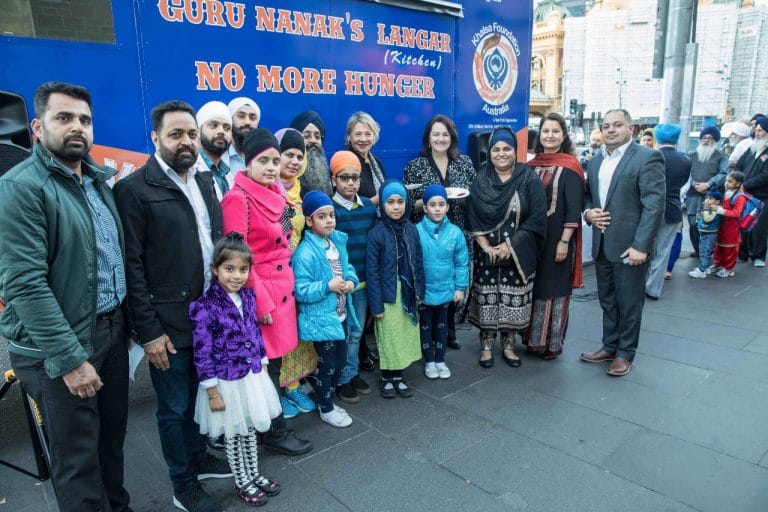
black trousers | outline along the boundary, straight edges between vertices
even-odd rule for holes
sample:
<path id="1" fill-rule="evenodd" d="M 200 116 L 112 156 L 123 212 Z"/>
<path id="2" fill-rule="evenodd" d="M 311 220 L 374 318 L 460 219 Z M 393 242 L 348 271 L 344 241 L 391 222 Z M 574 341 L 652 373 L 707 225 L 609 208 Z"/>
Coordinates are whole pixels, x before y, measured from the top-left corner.
<path id="1" fill-rule="evenodd" d="M 40 406 L 49 440 L 51 455 L 51 474 L 60 512 L 121 512 L 129 510 L 129 494 L 123 486 L 124 474 L 123 445 L 126 431 L 128 407 L 128 361 L 126 327 L 123 313 L 118 311 L 112 318 L 97 321 L 94 338 L 94 353 L 89 359 L 101 378 L 103 386 L 94 397 L 80 398 L 71 394 L 61 378 L 50 379 L 44 369 L 42 360 L 11 354 L 10 359 L 12 366 L 24 389 Z"/>
<path id="2" fill-rule="evenodd" d="M 689 236 L 694 252 L 699 253 L 699 233 L 697 228 L 696 217 L 695 215 L 688 215 L 689 232 Z"/>
<path id="3" fill-rule="evenodd" d="M 768 214 L 763 213 L 759 218 L 751 231 L 747 232 L 742 231 L 742 241 L 739 252 L 739 257 L 745 260 L 750 259 L 754 260 L 757 259 L 765 260 L 768 247 Z"/>
<path id="4" fill-rule="evenodd" d="M 632 362 L 638 345 L 645 295 L 645 283 L 648 271 L 648 262 L 635 266 L 630 266 L 621 262 L 613 263 L 607 259 L 601 245 L 595 264 L 599 300 L 603 313 L 603 350 Z"/>
<path id="5" fill-rule="evenodd" d="M 345 340 L 334 340 L 336 341 L 313 342 L 313 346 L 318 357 L 317 368 L 317 379 L 313 384 L 321 412 L 328 413 L 334 409 L 333 398 L 333 393 L 338 383 L 346 363 L 347 351 L 347 345 Z"/>
<path id="6" fill-rule="evenodd" d="M 287 424 L 282 411 L 278 416 L 272 419 L 270 429 L 265 435 L 272 439 L 281 439 L 287 432 Z M 281 394 L 280 381 L 282 358 L 269 359 L 267 367 L 268 374 L 278 394 Z"/>

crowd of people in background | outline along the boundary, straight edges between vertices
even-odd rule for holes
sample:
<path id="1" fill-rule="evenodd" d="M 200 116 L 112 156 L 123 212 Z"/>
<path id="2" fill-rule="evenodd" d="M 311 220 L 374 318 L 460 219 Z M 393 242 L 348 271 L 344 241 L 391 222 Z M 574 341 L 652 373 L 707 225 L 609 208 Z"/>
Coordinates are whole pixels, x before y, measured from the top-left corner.
<path id="1" fill-rule="evenodd" d="M 378 393 L 387 400 L 414 395 L 404 371 L 421 359 L 427 380 L 450 379 L 448 348 L 459 349 L 455 321 L 463 312 L 479 332 L 479 366 L 492 368 L 497 338 L 506 364 L 515 369 L 524 363 L 516 351 L 518 341 L 531 354 L 553 362 L 564 352 L 572 291 L 583 286 L 582 252 L 591 251 L 604 323 L 600 349 L 580 356 L 585 363 L 610 363 L 605 373 L 617 377 L 629 374 L 636 356 L 644 300 L 658 300 L 679 253 L 684 219 L 698 262 L 690 277 L 731 277 L 739 257 L 765 267 L 768 216 L 760 216 L 749 231 L 741 231 L 743 213 L 753 199 L 768 200 L 768 118 L 760 115 L 732 127 L 728 153 L 717 146 L 722 136 L 717 126 L 703 128 L 696 150 L 687 155 L 676 149 L 681 126 L 666 123 L 636 134 L 630 113 L 619 108 L 606 113 L 600 128 L 590 134 L 588 147 L 577 154 L 563 115 L 545 115 L 521 159 L 517 133 L 510 127 L 498 127 L 489 134 L 486 160 L 477 167 L 459 151 L 459 135 L 452 119 L 438 114 L 425 125 L 419 154 L 404 167 L 402 180 L 391 179 L 373 150 L 383 133 L 372 115 L 358 111 L 347 119 L 344 150 L 326 155 L 326 121 L 314 111 L 299 112 L 285 127 L 274 132 L 259 126 L 262 108 L 250 97 L 208 102 L 198 108 L 177 100 L 160 103 L 151 111 L 153 153 L 142 168 L 108 186 L 113 170 L 99 165 L 88 156 L 93 139 L 90 93 L 85 88 L 52 81 L 36 90 L 33 129 L 37 140 L 32 155 L 0 179 L 0 278 L 6 310 L 0 316 L 0 333 L 10 341 L 11 363 L 26 390 L 41 406 L 51 443 L 53 483 L 61 511 L 105 510 L 129 511 L 130 497 L 123 484 L 123 448 L 128 412 L 128 339 L 143 347 L 157 399 L 157 425 L 177 508 L 191 512 L 223 510 L 200 480 L 233 477 L 235 494 L 246 503 L 263 506 L 282 489 L 259 469 L 259 447 L 293 456 L 312 451 L 312 442 L 287 427 L 290 418 L 317 410 L 321 421 L 339 429 L 353 424 L 353 415 L 338 403 L 356 404 L 373 389 L 360 372 L 379 368 Z M 591 229 L 592 248 L 582 247 L 582 230 Z M 209 446 L 223 450 L 227 460 L 211 455 Z"/>

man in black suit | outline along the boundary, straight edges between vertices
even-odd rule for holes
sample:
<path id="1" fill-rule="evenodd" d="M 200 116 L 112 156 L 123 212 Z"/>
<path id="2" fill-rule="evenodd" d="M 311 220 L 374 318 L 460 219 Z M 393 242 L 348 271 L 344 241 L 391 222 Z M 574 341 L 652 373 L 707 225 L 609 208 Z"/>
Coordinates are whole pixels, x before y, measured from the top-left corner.
<path id="1" fill-rule="evenodd" d="M 581 360 L 594 363 L 612 361 L 607 373 L 614 376 L 629 374 L 638 343 L 645 293 L 645 282 L 648 270 L 648 257 L 654 247 L 655 239 L 665 210 L 665 190 L 664 159 L 659 151 L 640 146 L 632 141 L 633 126 L 630 114 L 626 110 L 616 109 L 606 113 L 601 129 L 604 142 L 603 151 L 590 160 L 588 172 L 588 185 L 585 200 L 585 220 L 593 228 L 593 241 L 592 256 L 595 261 L 599 300 L 603 311 L 603 346 L 594 353 L 581 353 Z"/>
<path id="2" fill-rule="evenodd" d="M 664 169 L 666 181 L 666 207 L 663 220 L 656 238 L 655 253 L 651 258 L 649 272 L 646 282 L 646 297 L 651 300 L 659 300 L 664 282 L 664 275 L 671 250 L 679 225 L 682 221 L 682 209 L 680 197 L 680 190 L 688 181 L 691 170 L 691 160 L 687 154 L 677 150 L 675 146 L 681 133 L 681 125 L 667 123 L 656 125 L 654 132 L 654 137 L 657 143 L 657 147 L 664 157 Z"/>
<path id="3" fill-rule="evenodd" d="M 198 381 L 193 361 L 192 326 L 189 316 L 190 302 L 199 298 L 209 283 L 214 243 L 222 234 L 222 210 L 216 196 L 211 172 L 198 172 L 196 166 L 199 132 L 193 108 L 185 102 L 171 101 L 157 105 L 152 111 L 152 140 L 156 150 L 144 167 L 117 182 L 114 192 L 125 233 L 128 304 L 134 326 L 150 363 L 150 374 L 157 396 L 157 418 L 161 444 L 173 486 L 173 502 L 176 507 L 192 512 L 217 512 L 224 509 L 215 499 L 208 495 L 198 480 L 205 478 L 224 478 L 232 475 L 227 463 L 208 454 L 204 440 L 194 419 Z"/>

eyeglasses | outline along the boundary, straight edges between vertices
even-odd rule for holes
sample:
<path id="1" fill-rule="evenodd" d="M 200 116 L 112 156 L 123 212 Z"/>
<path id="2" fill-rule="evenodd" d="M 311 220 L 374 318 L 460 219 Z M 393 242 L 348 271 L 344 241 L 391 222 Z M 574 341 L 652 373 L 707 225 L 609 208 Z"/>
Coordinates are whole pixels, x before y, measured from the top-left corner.
<path id="1" fill-rule="evenodd" d="M 338 175 L 337 174 L 336 179 L 343 182 L 357 182 L 361 179 L 359 175 Z"/>

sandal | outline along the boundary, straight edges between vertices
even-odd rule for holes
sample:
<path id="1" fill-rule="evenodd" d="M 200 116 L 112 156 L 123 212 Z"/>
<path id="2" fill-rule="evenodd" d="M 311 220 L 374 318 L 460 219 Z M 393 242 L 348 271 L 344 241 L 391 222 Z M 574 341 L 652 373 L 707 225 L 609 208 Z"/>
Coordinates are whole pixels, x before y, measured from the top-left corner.
<path id="1" fill-rule="evenodd" d="M 251 480 L 250 484 L 254 485 L 268 496 L 275 496 L 281 492 L 281 488 L 280 484 L 265 477 L 259 474 Z"/>
<path id="2" fill-rule="evenodd" d="M 412 396 L 413 392 L 411 388 L 407 385 L 403 379 L 393 379 L 394 386 L 396 393 L 400 396 L 404 398 L 408 398 Z"/>
<path id="3" fill-rule="evenodd" d="M 266 504 L 269 500 L 266 493 L 261 490 L 251 482 L 243 487 L 234 486 L 236 495 L 245 502 L 258 507 Z"/>

